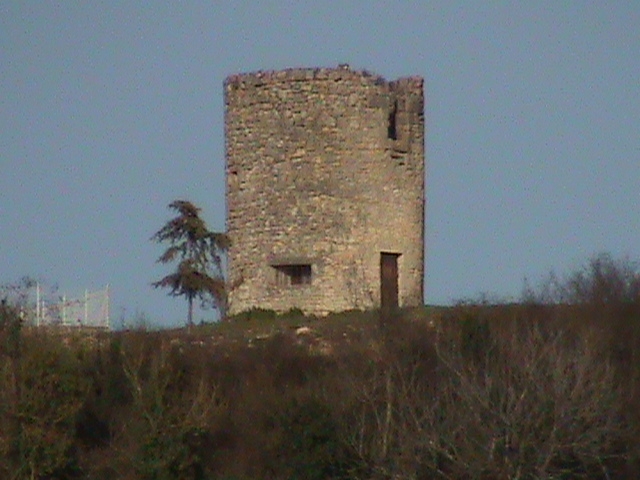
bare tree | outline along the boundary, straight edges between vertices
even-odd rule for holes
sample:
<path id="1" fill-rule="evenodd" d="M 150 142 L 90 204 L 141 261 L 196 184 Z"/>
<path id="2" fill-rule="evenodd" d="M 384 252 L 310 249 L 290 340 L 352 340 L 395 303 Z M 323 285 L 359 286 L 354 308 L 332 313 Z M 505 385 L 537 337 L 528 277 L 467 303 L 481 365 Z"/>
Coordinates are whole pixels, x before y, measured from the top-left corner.
<path id="1" fill-rule="evenodd" d="M 593 306 L 618 305 L 640 303 L 640 263 L 627 258 L 617 259 L 606 253 L 600 253 L 591 257 L 587 264 L 577 269 L 566 276 L 559 276 L 552 272 L 537 289 L 529 285 L 525 285 L 522 300 L 526 303 L 588 305 Z"/>
<path id="2" fill-rule="evenodd" d="M 471 348 L 465 341 L 466 332 L 457 325 L 446 325 L 434 344 L 425 343 L 423 352 L 409 353 L 406 348 L 396 351 L 388 350 L 374 368 L 355 376 L 352 384 L 355 393 L 354 408 L 345 422 L 344 440 L 362 461 L 369 473 L 380 479 L 405 478 L 492 478 L 499 479 L 566 478 L 613 478 L 616 463 L 624 460 L 625 453 L 618 448 L 629 440 L 624 401 L 626 390 L 616 381 L 614 368 L 608 356 L 590 336 L 578 337 L 556 326 L 515 321 L 507 326 L 490 325 L 480 349 Z"/>

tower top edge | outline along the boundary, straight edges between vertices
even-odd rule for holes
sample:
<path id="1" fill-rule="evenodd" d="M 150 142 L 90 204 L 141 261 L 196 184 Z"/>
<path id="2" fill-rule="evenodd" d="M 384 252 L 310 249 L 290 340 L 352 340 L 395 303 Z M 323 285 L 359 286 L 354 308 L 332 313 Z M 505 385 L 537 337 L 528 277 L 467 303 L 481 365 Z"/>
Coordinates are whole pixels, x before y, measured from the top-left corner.
<path id="1" fill-rule="evenodd" d="M 224 86 L 235 85 L 257 85 L 297 81 L 330 80 L 365 80 L 377 85 L 402 86 L 411 86 L 422 87 L 424 80 L 419 76 L 402 77 L 392 81 L 387 81 L 383 76 L 372 73 L 367 70 L 352 70 L 348 64 L 342 64 L 337 67 L 314 67 L 292 68 L 277 70 L 261 70 L 250 72 L 233 74 L 226 77 Z"/>

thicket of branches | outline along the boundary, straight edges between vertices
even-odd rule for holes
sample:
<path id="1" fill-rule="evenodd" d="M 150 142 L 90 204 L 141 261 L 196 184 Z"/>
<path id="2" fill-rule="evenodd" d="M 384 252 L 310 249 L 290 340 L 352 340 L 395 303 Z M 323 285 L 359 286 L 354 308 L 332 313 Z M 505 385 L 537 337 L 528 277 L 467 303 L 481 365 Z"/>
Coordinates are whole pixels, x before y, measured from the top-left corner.
<path id="1" fill-rule="evenodd" d="M 621 479 L 640 477 L 640 364 L 637 357 L 640 346 L 640 302 L 632 287 L 639 277 L 632 264 L 597 256 L 583 271 L 529 293 L 520 305 L 460 305 L 425 323 L 417 312 L 405 312 L 360 332 L 349 344 L 335 345 L 331 354 L 319 353 L 290 332 L 247 343 L 212 343 L 211 334 L 137 331 L 113 333 L 103 337 L 61 336 L 39 330 L 25 330 L 11 305 L 0 306 L 0 478 L 23 479 L 311 479 L 528 479 L 551 478 Z M 580 296 L 566 296 L 567 286 L 576 278 L 583 280 Z M 561 301 L 548 301 L 556 286 L 562 286 Z M 624 287 L 624 296 L 614 293 Z"/>

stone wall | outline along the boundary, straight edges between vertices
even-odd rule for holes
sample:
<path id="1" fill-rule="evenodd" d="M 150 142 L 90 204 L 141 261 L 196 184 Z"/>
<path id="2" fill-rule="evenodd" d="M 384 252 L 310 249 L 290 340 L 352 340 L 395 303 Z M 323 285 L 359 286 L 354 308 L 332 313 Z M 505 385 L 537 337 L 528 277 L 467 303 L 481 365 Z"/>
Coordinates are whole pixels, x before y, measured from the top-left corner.
<path id="1" fill-rule="evenodd" d="M 423 304 L 424 198 L 424 121 L 423 80 L 413 76 L 389 82 L 378 76 L 341 66 L 334 69 L 296 69 L 229 76 L 224 83 L 227 192 L 227 227 L 232 243 L 229 253 L 230 309 L 231 315 L 254 307 L 284 311 L 297 307 L 308 313 L 323 314 L 341 310 L 374 308 L 380 305 L 380 252 L 398 253 L 398 300 L 402 307 Z"/>

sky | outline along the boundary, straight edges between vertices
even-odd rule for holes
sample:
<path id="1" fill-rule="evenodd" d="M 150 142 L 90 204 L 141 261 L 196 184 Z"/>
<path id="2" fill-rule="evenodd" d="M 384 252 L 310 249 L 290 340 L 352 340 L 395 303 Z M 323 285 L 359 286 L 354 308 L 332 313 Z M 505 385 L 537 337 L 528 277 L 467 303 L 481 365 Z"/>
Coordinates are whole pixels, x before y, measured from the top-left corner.
<path id="1" fill-rule="evenodd" d="M 320 1 L 141 2 L 137 1 L 51 2 L 6 0 L 0 3 L 0 285 L 29 276 L 70 296 L 109 285 L 112 323 L 176 326 L 184 323 L 187 302 L 150 286 L 171 269 L 155 262 L 164 249 L 149 239 L 173 214 L 166 207 L 174 199 L 187 199 L 197 204 L 212 231 L 225 229 L 223 80 L 236 73 L 299 67 L 335 67 L 343 63 L 393 79 L 415 75 L 425 78 L 426 160 L 426 256 L 425 301 L 430 304 L 449 304 L 483 294 L 504 299 L 519 297 L 525 281 L 540 282 L 549 272 L 568 273 L 600 251 L 637 260 L 640 251 L 640 1 L 595 2 Z M 195 320 L 214 320 L 215 311 L 196 311 Z"/>

